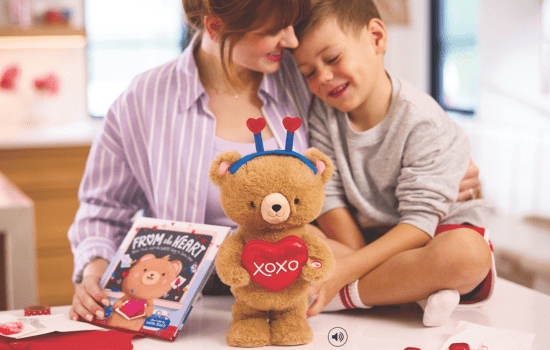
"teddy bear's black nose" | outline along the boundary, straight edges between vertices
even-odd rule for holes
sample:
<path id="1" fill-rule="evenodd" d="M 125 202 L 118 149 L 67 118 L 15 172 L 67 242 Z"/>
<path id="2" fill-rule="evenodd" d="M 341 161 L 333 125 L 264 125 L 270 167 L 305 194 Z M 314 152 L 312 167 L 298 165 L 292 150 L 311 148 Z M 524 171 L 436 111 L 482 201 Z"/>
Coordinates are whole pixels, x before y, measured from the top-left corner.
<path id="1" fill-rule="evenodd" d="M 277 204 L 276 204 L 272 206 L 273 211 L 277 212 L 282 209 L 281 205 Z"/>

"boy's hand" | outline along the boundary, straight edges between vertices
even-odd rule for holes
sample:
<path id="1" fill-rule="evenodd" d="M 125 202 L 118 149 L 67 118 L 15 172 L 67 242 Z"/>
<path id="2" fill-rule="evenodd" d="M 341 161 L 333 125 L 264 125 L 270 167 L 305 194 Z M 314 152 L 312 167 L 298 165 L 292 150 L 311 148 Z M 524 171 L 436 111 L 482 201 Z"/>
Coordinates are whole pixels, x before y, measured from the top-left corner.
<path id="1" fill-rule="evenodd" d="M 347 281 L 347 268 L 344 259 L 337 259 L 335 269 L 330 278 L 324 282 L 312 283 L 309 288 L 307 294 L 308 298 L 316 295 L 316 299 L 314 301 L 309 307 L 306 313 L 307 318 L 319 314 L 332 299 L 338 294 L 340 290 L 348 284 L 354 281 Z"/>

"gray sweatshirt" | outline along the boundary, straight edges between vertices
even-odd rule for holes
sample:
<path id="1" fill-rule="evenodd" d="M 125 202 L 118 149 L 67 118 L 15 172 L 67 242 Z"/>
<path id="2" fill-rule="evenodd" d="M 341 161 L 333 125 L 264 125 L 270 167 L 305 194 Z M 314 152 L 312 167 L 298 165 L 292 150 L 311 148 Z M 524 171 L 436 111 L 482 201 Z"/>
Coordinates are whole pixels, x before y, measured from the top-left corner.
<path id="1" fill-rule="evenodd" d="M 483 218 L 491 208 L 487 200 L 474 200 L 455 202 L 458 192 L 459 183 L 465 174 L 471 157 L 469 140 L 457 124 L 449 118 L 432 97 L 408 84 L 390 76 L 392 84 L 392 98 L 389 110 L 383 121 L 367 131 L 359 132 L 352 129 L 347 115 L 316 99 L 308 120 L 311 144 L 329 156 L 335 165 L 335 172 L 331 180 L 326 186 L 326 199 L 322 213 L 338 207 L 351 206 L 358 223 L 363 230 L 394 226 L 400 223 L 411 224 L 433 237 L 437 224 L 459 224 L 466 223 L 483 227 Z"/>

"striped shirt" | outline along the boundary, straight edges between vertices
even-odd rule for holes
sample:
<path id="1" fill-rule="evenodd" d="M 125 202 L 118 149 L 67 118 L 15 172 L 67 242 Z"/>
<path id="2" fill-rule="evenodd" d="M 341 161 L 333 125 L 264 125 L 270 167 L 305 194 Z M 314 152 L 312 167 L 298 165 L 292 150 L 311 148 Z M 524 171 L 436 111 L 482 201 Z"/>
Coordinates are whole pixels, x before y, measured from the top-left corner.
<path id="1" fill-rule="evenodd" d="M 98 257 L 110 261 L 131 226 L 131 218 L 140 210 L 145 210 L 144 216 L 173 220 L 201 223 L 205 220 L 209 168 L 214 156 L 214 143 L 216 120 L 206 107 L 208 103 L 208 97 L 200 81 L 192 49 L 199 42 L 195 37 L 186 50 L 174 60 L 137 76 L 126 90 L 115 101 L 106 115 L 102 129 L 93 142 L 79 190 L 80 206 L 68 234 L 74 258 L 73 282 L 80 283 L 83 269 L 87 263 Z M 306 83 L 298 70 L 291 54 L 285 51 L 279 70 L 272 74 L 265 74 L 261 83 L 258 95 L 263 102 L 262 112 L 280 148 L 284 149 L 286 134 L 282 121 L 285 116 L 305 118 L 311 97 Z M 296 130 L 294 138 L 294 150 L 301 153 L 308 147 L 307 132 L 305 127 Z"/>

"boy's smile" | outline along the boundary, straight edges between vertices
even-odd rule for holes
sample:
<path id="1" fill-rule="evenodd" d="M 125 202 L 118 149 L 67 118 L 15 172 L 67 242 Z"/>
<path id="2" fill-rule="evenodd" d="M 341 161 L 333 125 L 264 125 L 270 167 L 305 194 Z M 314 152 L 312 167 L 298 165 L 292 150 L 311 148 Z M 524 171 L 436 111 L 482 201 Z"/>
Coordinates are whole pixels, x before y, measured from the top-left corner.
<path id="1" fill-rule="evenodd" d="M 387 110 L 384 106 L 380 106 L 380 101 L 387 101 L 391 94 L 391 83 L 385 73 L 383 61 L 383 54 L 385 50 L 385 28 L 379 26 L 377 20 L 373 20 L 361 29 L 347 28 L 343 30 L 338 23 L 335 18 L 327 18 L 315 27 L 301 39 L 298 47 L 293 53 L 299 68 L 306 78 L 311 91 L 322 100 L 340 111 L 349 113 L 351 118 L 356 117 L 364 118 L 367 116 L 372 117 L 371 108 Z"/>
<path id="2" fill-rule="evenodd" d="M 349 81 L 348 83 L 343 84 L 329 91 L 328 95 L 332 97 L 333 98 L 337 98 L 343 95 L 349 85 Z"/>

